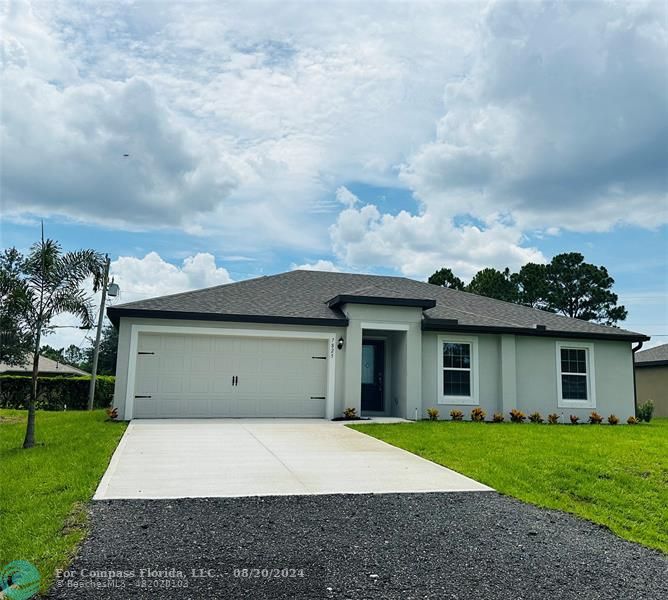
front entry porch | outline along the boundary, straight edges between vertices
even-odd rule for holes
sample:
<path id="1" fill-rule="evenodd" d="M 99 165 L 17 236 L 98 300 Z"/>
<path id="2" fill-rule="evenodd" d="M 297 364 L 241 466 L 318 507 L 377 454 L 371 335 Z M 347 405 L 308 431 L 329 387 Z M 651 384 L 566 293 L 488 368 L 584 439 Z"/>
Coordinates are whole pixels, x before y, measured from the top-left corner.
<path id="1" fill-rule="evenodd" d="M 415 417 L 407 414 L 404 408 L 407 399 L 406 376 L 408 355 L 406 345 L 407 330 L 396 330 L 364 328 L 362 332 L 360 387 L 360 407 L 362 416 L 379 417 Z"/>
<path id="2" fill-rule="evenodd" d="M 354 408 L 358 415 L 376 417 L 393 417 L 413 420 L 421 418 L 422 382 L 422 309 L 411 306 L 387 306 L 347 304 L 344 311 L 349 320 L 343 345 L 343 380 L 342 408 Z"/>

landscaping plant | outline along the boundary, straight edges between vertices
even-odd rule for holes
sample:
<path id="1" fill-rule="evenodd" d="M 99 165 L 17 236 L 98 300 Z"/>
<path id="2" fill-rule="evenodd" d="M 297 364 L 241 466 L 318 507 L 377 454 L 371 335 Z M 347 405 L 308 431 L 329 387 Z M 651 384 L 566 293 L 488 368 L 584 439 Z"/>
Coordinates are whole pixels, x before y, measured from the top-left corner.
<path id="1" fill-rule="evenodd" d="M 543 419 L 539 412 L 534 412 L 529 415 L 529 420 L 530 422 L 540 424 L 538 423 L 543 423 Z"/>
<path id="2" fill-rule="evenodd" d="M 462 421 L 463 419 L 463 412 L 459 410 L 455 409 L 454 409 L 450 411 L 451 420 L 456 421 Z"/>
<path id="3" fill-rule="evenodd" d="M 559 421 L 559 415 L 555 413 L 550 413 L 547 418 L 548 424 L 557 424 Z"/>
<path id="4" fill-rule="evenodd" d="M 589 423 L 594 424 L 599 424 L 603 421 L 603 417 L 595 411 L 591 411 L 589 418 Z"/>
<path id="5" fill-rule="evenodd" d="M 91 328 L 94 324 L 91 297 L 84 287 L 87 281 L 91 278 L 93 291 L 97 291 L 102 284 L 106 260 L 101 254 L 93 250 L 82 250 L 63 253 L 59 244 L 53 240 L 45 239 L 42 234 L 42 239 L 33 245 L 25 258 L 17 252 L 15 257 L 16 277 L 20 282 L 19 307 L 18 317 L 23 328 L 31 333 L 32 382 L 28 404 L 28 415 L 23 448 L 32 448 L 35 444 L 35 423 L 38 388 L 38 364 L 42 338 L 53 330 L 53 320 L 63 314 L 73 315 L 80 321 L 82 328 Z"/>
<path id="6" fill-rule="evenodd" d="M 492 421 L 496 423 L 499 423 L 504 421 L 504 416 L 503 414 L 499 412 L 495 412 L 492 417 Z"/>
<path id="7" fill-rule="evenodd" d="M 82 376 L 38 376 L 38 382 L 36 404 L 36 410 L 60 411 L 65 410 L 87 410 L 91 375 Z M 24 375 L 0 375 L 0 408 L 19 409 L 26 410 L 30 400 L 32 381 L 32 377 Z M 99 408 L 105 408 L 111 405 L 114 393 L 115 377 L 111 376 L 98 376 L 95 390 L 94 407 Z"/>
<path id="8" fill-rule="evenodd" d="M 570 420 L 572 424 L 577 424 L 579 420 L 579 417 L 571 414 L 569 417 Z"/>
<path id="9" fill-rule="evenodd" d="M 479 407 L 475 407 L 471 412 L 471 420 L 476 422 L 480 422 L 484 421 L 486 414 L 486 413 L 483 409 Z"/>
<path id="10" fill-rule="evenodd" d="M 638 406 L 637 415 L 640 421 L 650 422 L 652 418 L 654 409 L 654 403 L 651 399 Z"/>
<path id="11" fill-rule="evenodd" d="M 611 425 L 615 425 L 619 423 L 619 419 L 616 415 L 612 414 L 607 418 L 608 423 Z"/>
<path id="12" fill-rule="evenodd" d="M 627 424 L 631 425 L 635 425 L 640 423 L 639 419 L 634 416 L 630 416 L 627 420 Z"/>
<path id="13" fill-rule="evenodd" d="M 511 422 L 516 423 L 523 423 L 526 418 L 525 414 L 521 411 L 517 409 L 512 409 L 510 412 L 510 416 Z"/>
<path id="14" fill-rule="evenodd" d="M 437 421 L 440 413 L 438 409 L 434 408 L 428 408 L 426 412 L 430 421 Z"/>
<path id="15" fill-rule="evenodd" d="M 348 407 L 344 409 L 343 413 L 343 417 L 346 419 L 353 420 L 357 418 L 357 413 L 356 408 L 352 407 Z"/>

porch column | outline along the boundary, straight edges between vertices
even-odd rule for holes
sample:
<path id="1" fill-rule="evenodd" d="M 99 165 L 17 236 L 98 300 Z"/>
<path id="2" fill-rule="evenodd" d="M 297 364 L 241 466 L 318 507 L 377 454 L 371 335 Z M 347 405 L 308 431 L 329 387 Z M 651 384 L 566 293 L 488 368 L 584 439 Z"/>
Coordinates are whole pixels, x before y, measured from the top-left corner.
<path id="1" fill-rule="evenodd" d="M 356 409 L 359 416 L 361 413 L 361 372 L 362 350 L 362 332 L 361 321 L 351 319 L 346 331 L 344 365 L 344 386 L 343 409 L 351 407 Z"/>
<path id="2" fill-rule="evenodd" d="M 501 383 L 502 409 L 505 415 L 511 410 L 517 407 L 517 379 L 516 356 L 516 339 L 514 335 L 501 335 Z"/>
<path id="3" fill-rule="evenodd" d="M 405 396 L 406 400 L 403 417 L 414 421 L 417 410 L 417 420 L 422 418 L 422 334 L 420 323 L 411 323 L 408 330 L 405 334 L 406 384 Z"/>

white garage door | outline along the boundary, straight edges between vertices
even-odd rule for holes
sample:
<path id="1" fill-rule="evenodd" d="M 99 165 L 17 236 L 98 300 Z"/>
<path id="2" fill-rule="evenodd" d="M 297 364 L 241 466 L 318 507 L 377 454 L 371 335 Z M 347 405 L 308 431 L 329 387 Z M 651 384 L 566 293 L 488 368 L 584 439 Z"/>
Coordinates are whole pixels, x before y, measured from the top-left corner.
<path id="1" fill-rule="evenodd" d="M 134 418 L 195 417 L 324 417 L 327 373 L 326 340 L 167 334 L 141 333 L 139 337 L 135 383 Z"/>

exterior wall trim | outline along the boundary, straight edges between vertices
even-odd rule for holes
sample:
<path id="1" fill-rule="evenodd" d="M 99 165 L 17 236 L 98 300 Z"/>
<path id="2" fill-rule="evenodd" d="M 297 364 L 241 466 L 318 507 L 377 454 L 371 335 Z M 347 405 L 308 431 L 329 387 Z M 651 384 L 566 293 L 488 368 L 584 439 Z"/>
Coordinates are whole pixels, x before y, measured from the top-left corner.
<path id="1" fill-rule="evenodd" d="M 641 334 L 605 333 L 569 331 L 562 331 L 550 329 L 534 329 L 519 327 L 476 325 L 465 325 L 453 324 L 453 320 L 445 319 L 425 319 L 422 324 L 422 330 L 446 333 L 477 333 L 500 334 L 513 334 L 521 336 L 528 336 L 592 340 L 627 341 L 633 342 L 650 340 L 649 337 Z"/>
<path id="2" fill-rule="evenodd" d="M 346 304 L 359 304 L 406 307 L 417 307 L 425 309 L 435 308 L 437 302 L 433 299 L 411 298 L 402 298 L 375 296 L 340 294 L 328 300 L 327 304 L 331 309 Z"/>
<path id="3" fill-rule="evenodd" d="M 378 322 L 363 321 L 361 324 L 362 329 L 373 330 L 403 331 L 409 331 L 409 324 L 397 323 L 388 323 Z"/>
<path id="4" fill-rule="evenodd" d="M 325 408 L 326 412 L 326 418 L 331 419 L 334 415 L 335 383 L 336 337 L 333 332 L 321 332 L 279 331 L 248 329 L 231 329 L 168 325 L 153 325 L 131 324 L 130 333 L 130 348 L 128 358 L 128 366 L 125 395 L 125 420 L 131 420 L 133 417 L 137 356 L 138 338 L 140 333 L 157 333 L 191 335 L 224 335 L 236 337 L 290 338 L 297 339 L 322 339 L 328 341 L 327 362 L 327 387 Z"/>
<path id="5" fill-rule="evenodd" d="M 657 361 L 652 361 L 634 362 L 634 368 L 642 368 L 657 367 L 668 366 L 668 360 L 655 360 Z"/>
<path id="6" fill-rule="evenodd" d="M 211 313 L 126 308 L 120 307 L 108 307 L 107 314 L 111 322 L 118 327 L 121 318 L 151 318 L 175 320 L 217 321 L 243 323 L 276 324 L 281 324 L 311 326 L 345 327 L 349 324 L 346 317 L 331 318 L 292 317 L 286 316 L 254 315 Z"/>

